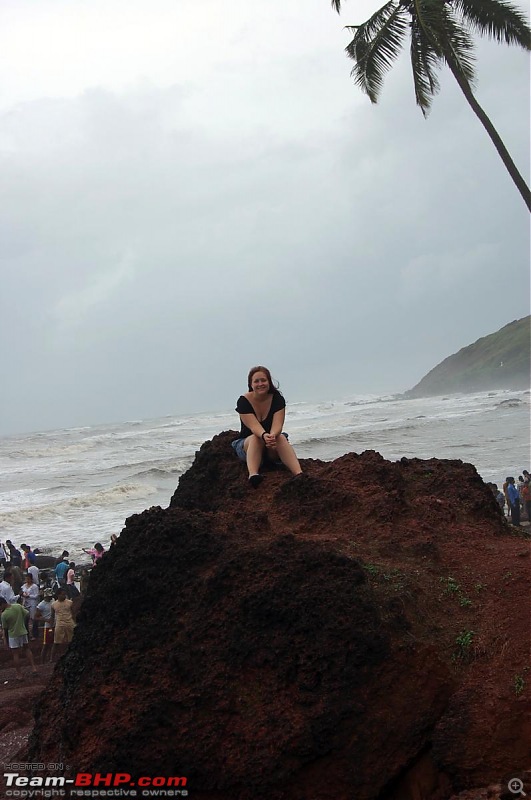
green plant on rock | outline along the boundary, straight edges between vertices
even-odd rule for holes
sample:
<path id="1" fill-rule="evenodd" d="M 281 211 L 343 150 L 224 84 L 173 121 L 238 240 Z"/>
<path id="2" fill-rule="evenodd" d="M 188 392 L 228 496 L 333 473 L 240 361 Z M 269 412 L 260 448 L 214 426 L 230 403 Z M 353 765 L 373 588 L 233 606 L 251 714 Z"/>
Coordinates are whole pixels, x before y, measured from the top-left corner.
<path id="1" fill-rule="evenodd" d="M 452 577 L 448 576 L 447 578 L 441 577 L 439 581 L 445 585 L 445 594 L 454 594 L 460 592 L 460 587 L 456 580 Z"/>
<path id="2" fill-rule="evenodd" d="M 457 650 L 452 657 L 454 661 L 466 661 L 470 660 L 471 654 L 471 648 L 475 634 L 475 632 L 471 630 L 462 630 L 458 635 L 455 640 L 457 646 Z"/>
<path id="3" fill-rule="evenodd" d="M 440 581 L 445 587 L 444 594 L 457 596 L 459 603 L 461 607 L 468 607 L 472 605 L 471 601 L 463 592 L 458 582 L 453 577 L 449 576 L 445 578 L 441 576 Z"/>
<path id="4" fill-rule="evenodd" d="M 405 585 L 405 576 L 399 569 L 395 568 L 389 572 L 382 575 L 383 579 L 387 582 L 392 584 L 392 587 L 396 590 L 400 590 L 404 589 Z"/>

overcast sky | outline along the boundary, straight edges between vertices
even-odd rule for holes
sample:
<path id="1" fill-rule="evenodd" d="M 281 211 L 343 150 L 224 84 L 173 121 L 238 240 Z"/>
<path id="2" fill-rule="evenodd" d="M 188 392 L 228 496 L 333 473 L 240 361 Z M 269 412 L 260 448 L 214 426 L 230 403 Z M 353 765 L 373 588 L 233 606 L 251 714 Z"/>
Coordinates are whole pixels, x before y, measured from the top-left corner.
<path id="1" fill-rule="evenodd" d="M 382 3 L 366 0 L 347 3 L 338 17 L 327 0 L 223 0 L 2 0 L 0 7 L 1 298 L 0 311 L 2 370 L 0 434 L 145 418 L 203 410 L 232 409 L 253 363 L 268 364 L 289 400 L 333 399 L 363 393 L 399 392 L 409 388 L 446 356 L 529 312 L 529 214 L 488 138 L 448 73 L 427 122 L 415 104 L 407 53 L 386 80 L 380 103 L 374 107 L 354 84 L 344 50 L 349 38 L 343 26 L 361 22 Z M 529 87 L 527 54 L 485 41 L 478 46 L 478 96 L 524 175 L 529 173 Z"/>

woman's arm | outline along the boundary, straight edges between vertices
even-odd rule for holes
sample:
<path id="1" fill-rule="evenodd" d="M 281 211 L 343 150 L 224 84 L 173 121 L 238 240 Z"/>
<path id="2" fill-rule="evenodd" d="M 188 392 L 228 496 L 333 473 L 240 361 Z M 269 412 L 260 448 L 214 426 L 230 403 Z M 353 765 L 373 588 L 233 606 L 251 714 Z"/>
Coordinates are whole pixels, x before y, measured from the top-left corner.
<path id="1" fill-rule="evenodd" d="M 263 426 L 257 419 L 255 415 L 251 413 L 247 414 L 239 414 L 242 423 L 246 427 L 259 437 L 261 437 L 265 430 Z"/>
<path id="2" fill-rule="evenodd" d="M 277 438 L 281 434 L 283 427 L 285 419 L 285 408 L 282 408 L 274 413 L 270 432 L 273 437 Z"/>

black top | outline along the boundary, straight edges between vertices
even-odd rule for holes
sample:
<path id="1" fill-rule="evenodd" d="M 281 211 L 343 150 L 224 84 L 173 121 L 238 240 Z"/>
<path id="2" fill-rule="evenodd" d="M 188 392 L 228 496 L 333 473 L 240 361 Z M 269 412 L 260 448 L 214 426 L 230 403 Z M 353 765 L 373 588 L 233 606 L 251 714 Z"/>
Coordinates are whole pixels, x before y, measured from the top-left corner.
<path id="1" fill-rule="evenodd" d="M 270 410 L 265 419 L 260 422 L 266 432 L 269 433 L 271 430 L 274 414 L 281 409 L 285 408 L 286 404 L 284 398 L 280 392 L 274 392 Z M 247 414 L 251 413 L 257 416 L 250 401 L 244 396 L 240 396 L 237 402 L 236 411 L 240 414 Z M 241 422 L 240 438 L 245 438 L 252 435 L 252 431 Z"/>

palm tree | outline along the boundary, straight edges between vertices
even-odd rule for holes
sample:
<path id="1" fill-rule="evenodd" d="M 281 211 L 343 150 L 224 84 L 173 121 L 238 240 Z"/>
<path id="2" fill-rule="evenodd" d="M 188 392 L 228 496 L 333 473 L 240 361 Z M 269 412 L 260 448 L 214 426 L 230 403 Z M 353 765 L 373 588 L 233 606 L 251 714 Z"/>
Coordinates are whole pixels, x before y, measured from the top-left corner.
<path id="1" fill-rule="evenodd" d="M 436 71 L 444 62 L 448 66 L 472 109 L 482 123 L 524 200 L 531 212 L 531 193 L 492 123 L 477 101 L 472 90 L 475 78 L 474 63 L 474 46 L 471 31 L 511 45 L 518 45 L 527 50 L 531 49 L 530 32 L 524 15 L 507 0 L 390 0 L 363 24 L 346 27 L 355 33 L 345 52 L 356 62 L 351 74 L 373 103 L 377 102 L 385 74 L 397 58 L 409 30 L 410 36 L 410 53 L 416 100 L 425 117 L 428 113 L 432 99 L 439 89 Z M 332 0 L 332 5 L 339 14 L 342 0 Z"/>

